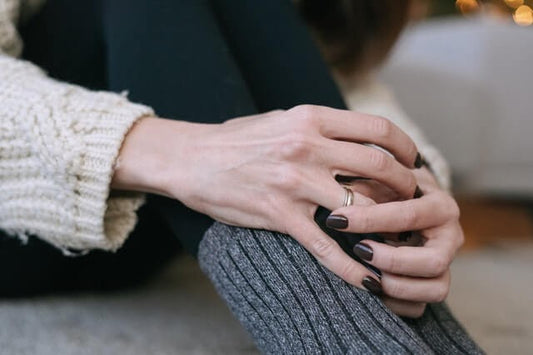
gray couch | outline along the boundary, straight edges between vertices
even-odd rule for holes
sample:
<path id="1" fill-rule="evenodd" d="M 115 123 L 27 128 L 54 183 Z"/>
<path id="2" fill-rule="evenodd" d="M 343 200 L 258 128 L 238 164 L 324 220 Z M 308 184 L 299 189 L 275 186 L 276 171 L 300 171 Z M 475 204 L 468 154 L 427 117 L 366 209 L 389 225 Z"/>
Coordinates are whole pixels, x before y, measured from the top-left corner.
<path id="1" fill-rule="evenodd" d="M 402 37 L 389 61 L 381 73 L 381 79 L 392 87 L 402 107 L 426 132 L 431 142 L 435 144 L 449 161 L 456 178 L 457 187 L 463 190 L 492 194 L 511 194 L 529 198 L 533 197 L 533 55 L 533 28 L 520 28 L 511 22 L 496 21 L 481 17 L 475 18 L 458 18 L 454 17 L 425 22 L 412 27 Z"/>

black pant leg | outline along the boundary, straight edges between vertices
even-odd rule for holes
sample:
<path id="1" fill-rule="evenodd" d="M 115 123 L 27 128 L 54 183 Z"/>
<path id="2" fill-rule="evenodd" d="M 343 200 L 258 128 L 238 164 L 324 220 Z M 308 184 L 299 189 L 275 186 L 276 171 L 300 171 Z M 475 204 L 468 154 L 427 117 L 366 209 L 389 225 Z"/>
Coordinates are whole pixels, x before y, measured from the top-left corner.
<path id="1" fill-rule="evenodd" d="M 278 109 L 288 109 L 300 104 L 310 104 L 321 105 L 343 109 L 347 107 L 331 75 L 329 68 L 324 61 L 306 25 L 297 10 L 293 1 L 279 0 L 258 1 L 254 0 L 211 0 L 220 26 L 226 37 L 229 46 L 241 70 L 260 112 Z"/>
<path id="2" fill-rule="evenodd" d="M 9 236 L 0 231 L 0 287 L 0 298 L 28 296 L 47 293 L 81 290 L 112 290 L 137 285 L 148 280 L 173 258 L 180 249 L 179 243 L 168 228 L 157 211 L 149 203 L 138 210 L 139 222 L 122 247 L 116 253 L 94 250 L 87 255 L 76 257 L 67 257 L 58 249 L 35 237 L 30 237 L 27 243 L 23 243 L 17 237 Z"/>
<path id="3" fill-rule="evenodd" d="M 229 118 L 257 113 L 253 98 L 218 24 L 209 1 L 203 0 L 115 0 L 104 2 L 104 21 L 109 87 L 115 91 L 128 90 L 130 99 L 153 106 L 159 116 L 188 121 L 218 123 Z M 162 197 L 154 197 L 154 201 L 174 233 L 189 252 L 194 255 L 203 234 L 212 223 L 210 218 L 189 209 L 177 201 Z"/>

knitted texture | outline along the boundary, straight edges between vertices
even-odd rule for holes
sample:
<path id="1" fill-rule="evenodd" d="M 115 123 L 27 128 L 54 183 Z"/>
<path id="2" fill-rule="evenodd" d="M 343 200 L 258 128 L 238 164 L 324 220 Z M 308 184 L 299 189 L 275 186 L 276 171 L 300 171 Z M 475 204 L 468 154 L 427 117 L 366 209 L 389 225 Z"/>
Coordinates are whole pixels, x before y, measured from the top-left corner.
<path id="1" fill-rule="evenodd" d="M 321 265 L 297 242 L 288 236 L 267 231 L 241 228 L 215 223 L 207 232 L 200 244 L 198 258 L 202 269 L 210 279 L 231 310 L 251 335 L 262 353 L 269 354 L 479 354 L 483 353 L 454 318 L 444 304 L 430 304 L 420 319 L 405 320 L 395 315 L 376 296 L 348 284 Z"/>
<path id="2" fill-rule="evenodd" d="M 143 201 L 142 194 L 117 194 L 110 197 L 110 184 L 113 173 L 113 167 L 125 135 L 138 118 L 154 114 L 150 108 L 128 102 L 126 98 L 116 94 L 100 92 L 92 92 L 76 86 L 57 82 L 47 77 L 45 73 L 31 64 L 11 57 L 20 53 L 21 47 L 14 25 L 20 13 L 18 0 L 0 0 L 0 228 L 11 234 L 20 236 L 35 235 L 64 250 L 70 249 L 83 250 L 95 248 L 113 250 L 119 248 L 136 223 L 136 211 Z"/>

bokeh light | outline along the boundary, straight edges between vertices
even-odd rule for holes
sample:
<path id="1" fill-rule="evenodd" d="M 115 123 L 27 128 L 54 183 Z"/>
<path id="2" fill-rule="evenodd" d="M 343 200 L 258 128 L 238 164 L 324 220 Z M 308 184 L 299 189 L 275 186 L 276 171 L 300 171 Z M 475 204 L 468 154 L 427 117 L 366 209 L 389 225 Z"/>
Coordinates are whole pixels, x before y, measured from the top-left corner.
<path id="1" fill-rule="evenodd" d="M 518 26 L 528 26 L 533 25 L 533 0 L 455 0 L 455 8 L 464 15 L 481 14 L 486 17 L 488 17 L 504 19 L 512 17 L 512 19 Z"/>
<path id="2" fill-rule="evenodd" d="M 507 5 L 512 8 L 516 8 L 515 9 L 521 6 L 522 5 L 524 5 L 524 0 L 504 0 L 506 4 Z"/>
<path id="3" fill-rule="evenodd" d="M 528 26 L 533 24 L 533 9 L 530 7 L 526 5 L 522 5 L 517 8 L 513 14 L 513 19 L 515 23 L 521 26 Z"/>
<path id="4" fill-rule="evenodd" d="M 456 0 L 456 6 L 459 10 L 461 13 L 466 14 L 474 12 L 478 10 L 479 8 L 479 4 L 477 0 Z"/>

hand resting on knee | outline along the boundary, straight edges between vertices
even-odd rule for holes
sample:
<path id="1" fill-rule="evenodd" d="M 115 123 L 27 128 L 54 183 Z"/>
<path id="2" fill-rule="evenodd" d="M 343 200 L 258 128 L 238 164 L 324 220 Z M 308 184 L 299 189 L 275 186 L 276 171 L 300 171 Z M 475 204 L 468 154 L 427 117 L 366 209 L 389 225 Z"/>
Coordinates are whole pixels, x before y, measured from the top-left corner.
<path id="1" fill-rule="evenodd" d="M 421 159 L 415 144 L 402 130 L 385 118 L 319 106 L 303 105 L 284 111 L 276 111 L 230 120 L 223 124 L 200 124 L 149 117 L 140 120 L 132 129 L 123 144 L 112 184 L 113 188 L 157 193 L 177 199 L 191 208 L 229 225 L 270 230 L 288 234 L 297 240 L 322 264 L 350 284 L 369 289 L 368 281 L 382 285 L 386 303 L 409 310 L 407 314 L 418 314 L 421 303 L 441 300 L 447 291 L 448 265 L 462 237 L 457 221 L 457 207 L 451 198 L 436 186 L 420 167 Z M 423 247 L 396 247 L 365 241 L 363 247 L 373 252 L 370 263 L 383 271 L 383 279 L 377 280 L 375 274 L 349 256 L 317 226 L 313 218 L 318 205 L 334 211 L 333 215 L 344 215 L 349 222 L 345 229 L 356 232 L 383 232 L 420 231 L 426 240 Z M 356 205 L 341 209 L 346 190 L 335 180 L 336 176 L 354 176 L 366 178 L 391 192 L 384 195 L 371 192 L 384 190 L 379 188 L 356 192 Z M 425 197 L 414 200 L 422 188 Z M 368 145 L 382 146 L 389 154 Z"/>

